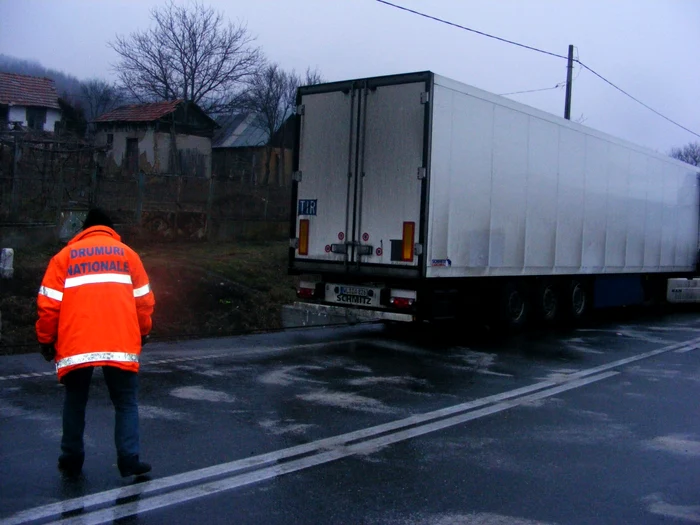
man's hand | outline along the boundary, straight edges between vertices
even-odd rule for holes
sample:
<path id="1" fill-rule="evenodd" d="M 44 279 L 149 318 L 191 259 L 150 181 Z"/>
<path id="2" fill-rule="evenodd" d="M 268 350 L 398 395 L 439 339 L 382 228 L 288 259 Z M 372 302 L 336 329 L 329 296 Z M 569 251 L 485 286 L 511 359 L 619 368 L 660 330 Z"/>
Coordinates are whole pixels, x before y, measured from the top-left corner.
<path id="1" fill-rule="evenodd" d="M 149 335 L 144 335 L 142 336 L 141 337 L 141 346 L 144 346 L 148 341 L 150 337 Z"/>
<path id="2" fill-rule="evenodd" d="M 51 361 L 55 358 L 56 352 L 54 344 L 41 344 L 40 352 L 43 357 L 47 362 Z"/>

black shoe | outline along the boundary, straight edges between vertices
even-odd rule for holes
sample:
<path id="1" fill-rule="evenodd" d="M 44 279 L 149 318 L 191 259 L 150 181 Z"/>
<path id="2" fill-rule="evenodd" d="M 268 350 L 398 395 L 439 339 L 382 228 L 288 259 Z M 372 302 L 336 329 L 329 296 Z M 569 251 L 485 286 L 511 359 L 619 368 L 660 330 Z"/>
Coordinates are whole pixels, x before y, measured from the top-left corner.
<path id="1" fill-rule="evenodd" d="M 147 473 L 151 471 L 151 465 L 147 463 L 140 461 L 138 456 L 132 456 L 128 458 L 118 458 L 118 468 L 122 477 L 135 476 L 139 476 Z"/>
<path id="2" fill-rule="evenodd" d="M 58 469 L 65 477 L 72 478 L 76 478 L 80 476 L 84 460 L 84 456 L 75 456 L 61 455 L 58 460 Z"/>

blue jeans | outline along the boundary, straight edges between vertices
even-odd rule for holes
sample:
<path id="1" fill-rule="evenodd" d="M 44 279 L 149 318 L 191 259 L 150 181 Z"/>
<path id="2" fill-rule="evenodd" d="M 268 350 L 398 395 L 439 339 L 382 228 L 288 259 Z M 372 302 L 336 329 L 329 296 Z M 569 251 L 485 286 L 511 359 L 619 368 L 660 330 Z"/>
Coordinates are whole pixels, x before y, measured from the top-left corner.
<path id="1" fill-rule="evenodd" d="M 104 376 L 115 411 L 115 422 L 114 437 L 118 458 L 123 459 L 139 455 L 139 425 L 137 395 L 138 391 L 138 374 L 109 366 L 102 367 Z M 61 444 L 62 458 L 78 460 L 81 464 L 84 457 L 84 446 L 83 439 L 85 424 L 85 414 L 90 384 L 94 367 L 86 367 L 71 371 L 62 378 L 66 391 L 63 410 L 63 434 Z"/>

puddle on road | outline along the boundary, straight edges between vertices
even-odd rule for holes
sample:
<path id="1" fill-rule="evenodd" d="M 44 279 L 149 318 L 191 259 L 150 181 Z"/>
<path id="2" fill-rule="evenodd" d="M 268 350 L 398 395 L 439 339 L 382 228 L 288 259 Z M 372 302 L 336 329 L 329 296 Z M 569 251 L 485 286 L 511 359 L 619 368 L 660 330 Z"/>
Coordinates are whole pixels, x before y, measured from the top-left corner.
<path id="1" fill-rule="evenodd" d="M 561 399 L 551 397 L 549 398 L 538 399 L 519 404 L 519 406 L 529 408 L 539 408 L 543 407 L 558 408 L 565 406 L 565 401 Z"/>
<path id="2" fill-rule="evenodd" d="M 334 391 L 329 391 L 324 389 L 305 394 L 295 396 L 299 399 L 312 403 L 360 411 L 375 413 L 392 413 L 396 410 L 375 399 L 351 393 Z"/>
<path id="3" fill-rule="evenodd" d="M 580 353 L 593 354 L 604 354 L 605 352 L 601 350 L 597 350 L 589 347 L 578 344 L 568 342 L 566 345 L 567 350 Z"/>
<path id="4" fill-rule="evenodd" d="M 146 419 L 156 419 L 176 421 L 185 419 L 185 415 L 180 412 L 159 407 L 141 404 L 139 407 L 139 417 Z"/>
<path id="5" fill-rule="evenodd" d="M 693 440 L 691 435 L 671 435 L 658 437 L 643 443 L 644 447 L 651 450 L 669 452 L 678 455 L 692 457 L 696 457 L 700 456 L 700 441 Z"/>
<path id="6" fill-rule="evenodd" d="M 548 375 L 544 377 L 539 377 L 535 379 L 538 381 L 546 381 L 561 382 L 566 381 L 570 379 L 569 375 L 576 373 L 581 372 L 581 369 L 569 368 L 560 368 L 552 370 Z"/>
<path id="7" fill-rule="evenodd" d="M 696 523 L 700 523 L 700 505 L 676 505 L 665 502 L 662 495 L 657 493 L 644 498 L 643 502 L 647 503 L 647 510 L 651 513 L 669 518 L 675 518 Z"/>
<path id="8" fill-rule="evenodd" d="M 225 392 L 206 389 L 200 386 L 190 386 L 177 388 L 171 391 L 170 395 L 181 399 L 196 400 L 200 401 L 217 402 L 232 403 L 236 402 L 236 398 Z"/>
<path id="9" fill-rule="evenodd" d="M 628 426 L 615 423 L 603 424 L 599 420 L 598 424 L 563 426 L 548 426 L 531 433 L 532 438 L 543 441 L 551 441 L 561 443 L 583 445 L 592 445 L 612 440 L 629 439 L 634 437 Z"/>
<path id="10" fill-rule="evenodd" d="M 382 523 L 388 525 L 493 525 L 558 525 L 554 523 L 492 513 L 480 513 L 456 514 L 415 514 L 394 520 L 390 520 L 382 519 L 373 523 Z"/>
<path id="11" fill-rule="evenodd" d="M 679 370 L 673 370 L 658 368 L 650 368 L 638 365 L 627 367 L 625 371 L 627 373 L 643 377 L 650 380 L 650 381 L 657 382 L 662 379 L 679 379 L 682 374 L 684 379 L 687 377 Z"/>
<path id="12" fill-rule="evenodd" d="M 385 385 L 402 386 L 416 385 L 425 387 L 429 386 L 429 382 L 426 380 L 410 377 L 390 376 L 380 377 L 367 377 L 354 379 L 346 381 L 349 385 L 362 387 L 363 386 Z"/>
<path id="13" fill-rule="evenodd" d="M 569 408 L 569 412 L 576 415 L 582 416 L 586 418 L 601 422 L 608 422 L 612 421 L 611 417 L 606 413 L 588 410 L 581 409 L 577 409 Z"/>
<path id="14" fill-rule="evenodd" d="M 284 435 L 286 434 L 301 435 L 305 434 L 308 429 L 315 426 L 314 424 L 305 424 L 295 423 L 294 420 L 286 420 L 282 421 L 276 420 L 263 420 L 258 423 L 263 429 L 276 435 Z"/>
<path id="15" fill-rule="evenodd" d="M 369 366 L 361 365 L 357 364 L 359 365 L 355 365 L 347 367 L 347 371 L 357 373 L 371 374 L 373 373 L 373 369 Z"/>
<path id="16" fill-rule="evenodd" d="M 278 386 L 288 386 L 295 383 L 300 382 L 320 384 L 325 384 L 325 381 L 316 380 L 301 376 L 294 373 L 299 370 L 323 370 L 324 367 L 308 365 L 306 366 L 286 366 L 261 375 L 258 379 L 258 381 L 264 384 Z"/>

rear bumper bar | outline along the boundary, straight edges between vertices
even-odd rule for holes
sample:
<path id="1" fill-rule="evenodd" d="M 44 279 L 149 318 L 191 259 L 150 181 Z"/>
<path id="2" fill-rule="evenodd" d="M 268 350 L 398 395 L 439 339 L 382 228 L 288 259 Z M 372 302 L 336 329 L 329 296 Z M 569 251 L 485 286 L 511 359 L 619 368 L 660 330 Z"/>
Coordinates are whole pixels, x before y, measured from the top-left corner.
<path id="1" fill-rule="evenodd" d="M 321 304 L 297 302 L 291 305 L 283 307 L 282 314 L 282 322 L 286 329 L 296 326 L 324 325 L 339 324 L 349 324 L 361 322 L 382 321 L 413 322 L 414 318 L 413 314 L 355 308 L 351 308 Z"/>

